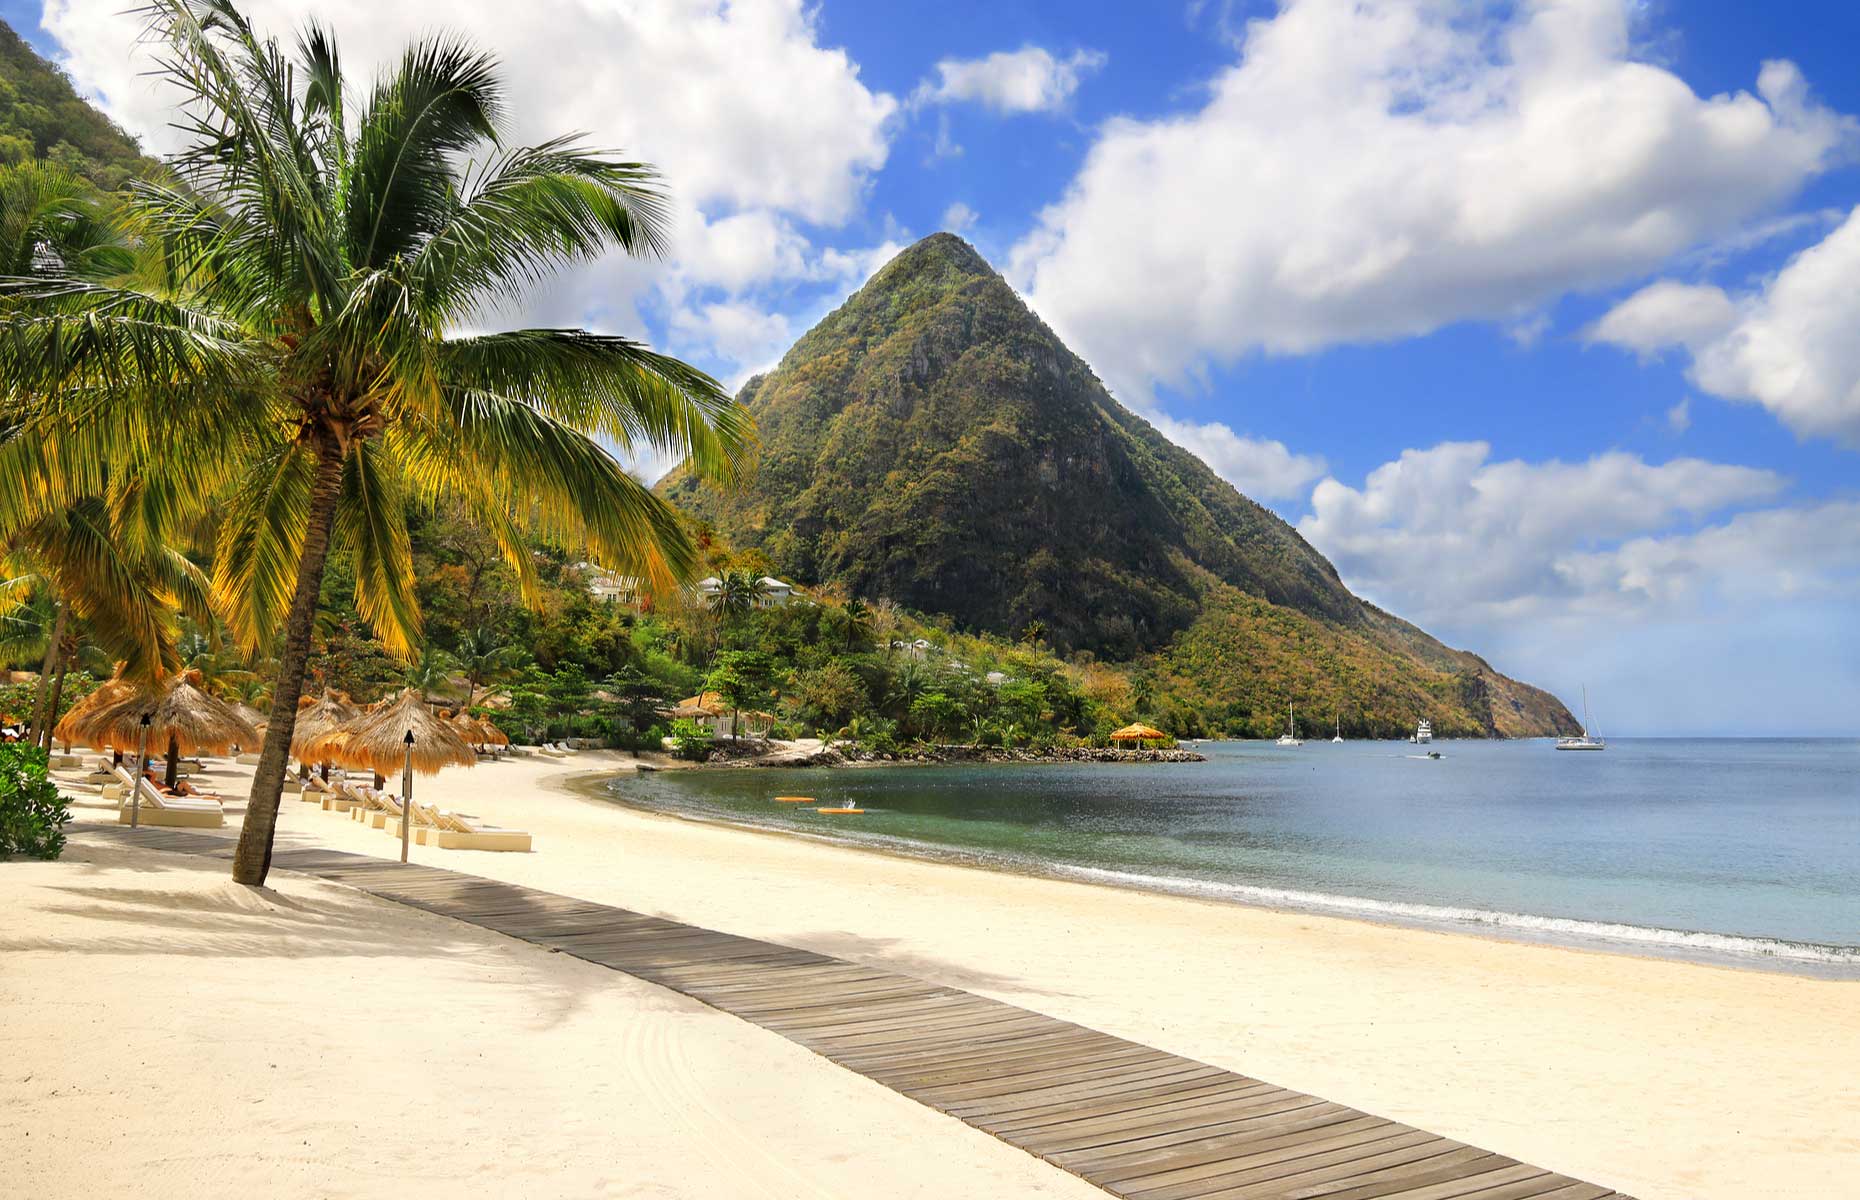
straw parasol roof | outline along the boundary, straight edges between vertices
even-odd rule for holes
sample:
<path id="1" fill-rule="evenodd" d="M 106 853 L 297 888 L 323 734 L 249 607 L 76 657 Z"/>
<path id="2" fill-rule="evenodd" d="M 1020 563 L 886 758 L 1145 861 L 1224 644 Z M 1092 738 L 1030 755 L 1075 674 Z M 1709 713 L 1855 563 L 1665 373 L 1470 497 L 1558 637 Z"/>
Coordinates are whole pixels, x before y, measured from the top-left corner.
<path id="1" fill-rule="evenodd" d="M 312 744 L 359 714 L 342 691 L 326 692 L 321 699 L 301 698 L 294 727 L 290 751 L 292 756 L 304 762 L 321 761 L 311 752 Z"/>
<path id="2" fill-rule="evenodd" d="M 231 707 L 201 688 L 201 673 L 191 670 L 175 676 L 158 695 L 139 690 L 98 710 L 85 724 L 95 735 L 92 743 L 104 748 L 132 751 L 138 748 L 144 714 L 151 717 L 148 734 L 151 750 L 171 746 L 183 754 L 224 754 L 234 745 L 252 746 L 259 742 L 259 733 Z"/>
<path id="3" fill-rule="evenodd" d="M 96 714 L 110 705 L 135 694 L 137 688 L 120 678 L 123 665 L 119 663 L 114 674 L 90 693 L 76 702 L 55 727 L 53 734 L 55 741 L 64 745 L 96 745 L 90 723 Z"/>
<path id="4" fill-rule="evenodd" d="M 461 711 L 450 718 L 451 723 L 467 741 L 474 745 L 507 745 L 511 739 L 488 720 L 475 717 L 467 712 Z"/>
<path id="5" fill-rule="evenodd" d="M 1165 733 L 1150 726 L 1140 723 L 1132 723 L 1110 734 L 1110 739 L 1114 741 L 1142 741 L 1163 739 L 1167 737 Z"/>
<path id="6" fill-rule="evenodd" d="M 343 735 L 339 743 L 332 737 L 321 740 L 316 748 L 326 748 L 332 761 L 348 767 L 368 769 L 386 777 L 402 769 L 407 751 L 403 739 L 410 730 L 414 736 L 412 759 L 414 770 L 428 775 L 450 765 L 475 766 L 476 756 L 460 731 L 431 710 L 419 689 L 407 688 L 400 696 L 368 713 L 357 716 L 334 732 Z"/>
<path id="7" fill-rule="evenodd" d="M 268 726 L 268 715 L 251 706 L 241 702 L 234 702 L 230 707 L 256 729 L 262 732 Z"/>

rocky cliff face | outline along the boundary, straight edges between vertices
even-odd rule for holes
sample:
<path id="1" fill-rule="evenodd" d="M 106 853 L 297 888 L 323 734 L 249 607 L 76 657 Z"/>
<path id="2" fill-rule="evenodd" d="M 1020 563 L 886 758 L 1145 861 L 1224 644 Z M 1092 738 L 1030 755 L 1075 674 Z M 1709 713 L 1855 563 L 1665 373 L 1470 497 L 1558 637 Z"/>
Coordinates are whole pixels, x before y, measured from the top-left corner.
<path id="1" fill-rule="evenodd" d="M 676 474 L 660 486 L 673 500 L 709 520 L 736 544 L 761 546 L 784 571 L 804 581 L 837 581 L 859 596 L 881 597 L 970 626 L 1011 634 L 1037 625 L 1056 647 L 1121 660 L 1177 649 L 1252 610 L 1227 600 L 1246 596 L 1298 619 L 1304 637 L 1335 643 L 1344 634 L 1377 671 L 1441 694 L 1459 732 L 1550 732 L 1566 715 L 1554 699 L 1506 679 L 1353 597 L 1330 564 L 1282 520 L 1244 496 L 1119 403 L 969 245 L 941 233 L 910 247 L 794 345 L 776 370 L 745 385 L 741 398 L 756 416 L 763 444 L 758 476 L 743 489 L 724 495 Z M 1246 662 L 1219 664 L 1214 657 L 1190 672 L 1243 672 Z"/>

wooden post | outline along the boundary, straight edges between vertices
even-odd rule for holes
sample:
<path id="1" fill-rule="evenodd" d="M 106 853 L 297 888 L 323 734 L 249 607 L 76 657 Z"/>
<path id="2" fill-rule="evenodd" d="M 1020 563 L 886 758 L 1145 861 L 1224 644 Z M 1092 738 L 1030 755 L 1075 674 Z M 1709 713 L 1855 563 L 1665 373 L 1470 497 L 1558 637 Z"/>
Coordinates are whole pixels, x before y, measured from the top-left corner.
<path id="1" fill-rule="evenodd" d="M 410 728 L 405 734 L 404 743 L 406 747 L 402 786 L 403 813 L 402 820 L 400 862 L 408 863 L 410 832 L 413 819 L 412 800 L 412 774 L 411 756 L 415 740 L 413 732 Z"/>
<path id="2" fill-rule="evenodd" d="M 132 830 L 139 828 L 139 807 L 140 793 L 147 767 L 147 746 L 151 714 L 143 713 L 140 720 L 140 741 L 137 768 L 132 785 Z"/>

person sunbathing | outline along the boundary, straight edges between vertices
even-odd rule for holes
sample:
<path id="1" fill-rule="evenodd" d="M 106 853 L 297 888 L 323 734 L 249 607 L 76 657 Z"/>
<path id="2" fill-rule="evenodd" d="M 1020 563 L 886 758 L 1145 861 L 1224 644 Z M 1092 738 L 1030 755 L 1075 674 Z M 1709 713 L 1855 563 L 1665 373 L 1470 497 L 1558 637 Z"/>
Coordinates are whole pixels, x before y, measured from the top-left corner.
<path id="1" fill-rule="evenodd" d="M 181 797 L 198 797 L 204 794 L 195 788 L 184 779 L 178 779 L 174 787 L 170 788 L 156 778 L 154 771 L 150 768 L 144 772 L 144 779 L 162 795 Z"/>

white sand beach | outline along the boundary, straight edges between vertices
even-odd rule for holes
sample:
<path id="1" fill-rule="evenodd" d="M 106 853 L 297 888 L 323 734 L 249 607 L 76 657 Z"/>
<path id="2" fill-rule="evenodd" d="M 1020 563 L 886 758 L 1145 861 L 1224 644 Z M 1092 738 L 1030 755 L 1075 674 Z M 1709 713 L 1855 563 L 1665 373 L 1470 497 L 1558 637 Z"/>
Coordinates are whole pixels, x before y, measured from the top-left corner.
<path id="1" fill-rule="evenodd" d="M 457 1194 L 460 1189 L 570 1195 L 1101 1195 L 1063 1173 L 732 1018 L 611 972 L 280 871 L 272 897 L 233 887 L 216 866 L 81 845 L 63 865 L 0 870 L 0 903 L 13 915 L 0 946 L 9 1074 L 0 1084 L 0 1137 L 26 1150 L 35 1195 L 98 1194 L 131 1179 L 149 1195 L 160 1181 L 265 1176 L 282 1195 Z M 930 863 L 627 810 L 568 791 L 570 777 L 629 765 L 622 755 L 584 754 L 566 761 L 523 759 L 452 771 L 420 785 L 426 799 L 536 834 L 533 854 L 412 849 L 413 859 L 864 961 L 1006 1000 L 1367 1110 L 1649 1199 L 1850 1195 L 1860 1161 L 1860 984 L 1405 929 Z M 334 812 L 286 797 L 280 841 L 395 857 L 399 843 Z M 395 1151 L 394 1119 L 405 1110 L 420 1117 L 416 1158 Z M 220 767 L 206 778 L 242 798 L 245 769 Z"/>

